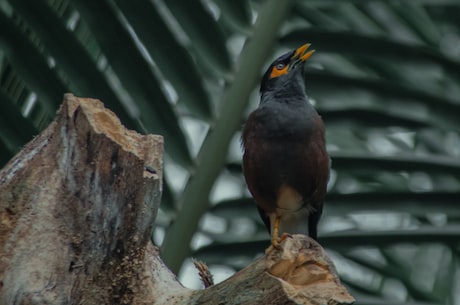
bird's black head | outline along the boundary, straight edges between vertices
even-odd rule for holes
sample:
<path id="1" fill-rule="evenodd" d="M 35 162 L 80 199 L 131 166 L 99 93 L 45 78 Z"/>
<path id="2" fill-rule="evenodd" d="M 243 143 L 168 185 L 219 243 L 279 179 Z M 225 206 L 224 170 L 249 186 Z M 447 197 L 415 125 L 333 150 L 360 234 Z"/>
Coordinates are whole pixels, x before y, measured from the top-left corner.
<path id="1" fill-rule="evenodd" d="M 261 95 L 268 92 L 275 91 L 287 91 L 297 84 L 296 82 L 302 83 L 302 91 L 303 89 L 303 67 L 305 62 L 316 50 L 311 50 L 307 52 L 307 50 L 310 44 L 305 44 L 298 48 L 282 55 L 275 60 L 266 71 L 261 82 L 260 91 Z"/>

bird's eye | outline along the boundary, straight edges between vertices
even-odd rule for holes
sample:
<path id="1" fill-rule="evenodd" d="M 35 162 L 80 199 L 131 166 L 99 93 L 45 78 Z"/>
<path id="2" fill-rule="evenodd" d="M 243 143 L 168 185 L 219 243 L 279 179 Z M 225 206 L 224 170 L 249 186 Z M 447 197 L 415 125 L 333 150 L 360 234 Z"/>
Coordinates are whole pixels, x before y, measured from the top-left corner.
<path id="1" fill-rule="evenodd" d="M 269 77 L 270 79 L 275 78 L 288 73 L 288 68 L 286 64 L 282 63 L 277 63 L 272 69 L 271 73 Z"/>
<path id="2" fill-rule="evenodd" d="M 280 70 L 284 69 L 285 65 L 286 64 L 280 63 L 279 62 L 276 66 L 277 69 Z"/>

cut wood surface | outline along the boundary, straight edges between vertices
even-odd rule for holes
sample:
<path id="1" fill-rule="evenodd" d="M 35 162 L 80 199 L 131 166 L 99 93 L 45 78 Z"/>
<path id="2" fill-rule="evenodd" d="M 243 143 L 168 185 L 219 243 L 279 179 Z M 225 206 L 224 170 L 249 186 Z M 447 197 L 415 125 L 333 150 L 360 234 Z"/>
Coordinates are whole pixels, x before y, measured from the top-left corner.
<path id="1" fill-rule="evenodd" d="M 7 304 L 351 304 L 354 300 L 340 283 L 333 265 L 322 248 L 314 241 L 303 235 L 296 235 L 286 238 L 279 249 L 269 248 L 264 256 L 223 282 L 201 290 L 193 290 L 183 287 L 162 261 L 158 249 L 150 241 L 160 201 L 162 188 L 162 169 L 163 137 L 153 135 L 142 135 L 124 128 L 116 116 L 98 100 L 81 98 L 66 93 L 64 102 L 50 126 L 23 148 L 0 172 L 0 305 Z"/>

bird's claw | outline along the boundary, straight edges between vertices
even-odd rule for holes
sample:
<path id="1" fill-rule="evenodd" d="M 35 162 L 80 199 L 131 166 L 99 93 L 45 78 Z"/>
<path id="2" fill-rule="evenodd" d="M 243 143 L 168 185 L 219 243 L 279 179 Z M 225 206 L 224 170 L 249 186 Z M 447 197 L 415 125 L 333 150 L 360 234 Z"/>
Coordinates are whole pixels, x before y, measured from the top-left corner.
<path id="1" fill-rule="evenodd" d="M 279 250 L 281 249 L 281 244 L 286 238 L 290 238 L 292 237 L 291 234 L 285 233 L 284 233 L 279 237 L 273 237 L 271 241 L 271 246 L 276 249 Z"/>

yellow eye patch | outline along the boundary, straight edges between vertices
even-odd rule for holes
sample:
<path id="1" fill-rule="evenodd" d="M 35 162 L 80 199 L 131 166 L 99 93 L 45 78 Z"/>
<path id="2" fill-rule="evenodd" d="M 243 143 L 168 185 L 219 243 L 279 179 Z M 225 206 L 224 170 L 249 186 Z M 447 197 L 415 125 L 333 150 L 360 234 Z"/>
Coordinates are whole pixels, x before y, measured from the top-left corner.
<path id="1" fill-rule="evenodd" d="M 270 76 L 270 79 L 275 78 L 288 73 L 288 65 L 275 65 L 272 69 Z"/>

